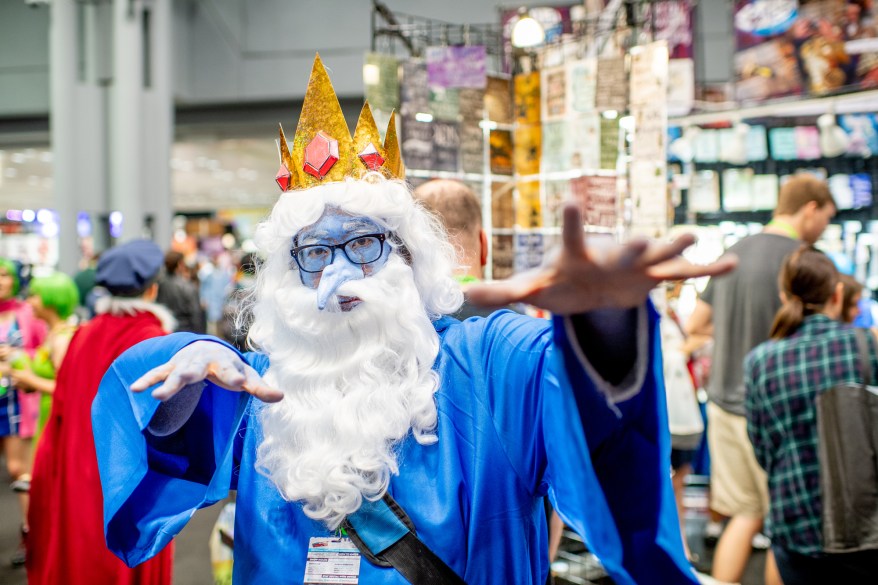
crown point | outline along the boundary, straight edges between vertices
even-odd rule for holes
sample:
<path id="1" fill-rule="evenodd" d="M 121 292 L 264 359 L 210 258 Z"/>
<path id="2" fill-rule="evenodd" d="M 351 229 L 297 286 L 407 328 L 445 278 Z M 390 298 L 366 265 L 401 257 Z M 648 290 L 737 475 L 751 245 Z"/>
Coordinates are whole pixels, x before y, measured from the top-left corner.
<path id="1" fill-rule="evenodd" d="M 304 147 L 304 155 L 303 170 L 313 176 L 322 179 L 339 159 L 339 148 L 338 141 L 326 135 L 321 131 L 316 134 L 309 144 Z"/>
<path id="2" fill-rule="evenodd" d="M 358 155 L 360 159 L 370 171 L 377 171 L 384 162 L 384 159 L 378 151 L 374 144 L 370 142 Z"/>
<path id="3" fill-rule="evenodd" d="M 276 181 L 281 190 L 285 192 L 285 191 L 289 190 L 292 178 L 292 174 L 285 164 L 281 163 L 280 167 L 276 175 Z"/>

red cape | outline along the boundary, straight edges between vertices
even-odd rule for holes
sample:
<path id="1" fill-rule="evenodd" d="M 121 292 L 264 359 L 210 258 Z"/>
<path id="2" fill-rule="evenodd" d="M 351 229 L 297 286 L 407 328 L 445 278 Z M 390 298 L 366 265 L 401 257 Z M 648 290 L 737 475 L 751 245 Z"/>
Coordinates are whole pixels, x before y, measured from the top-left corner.
<path id="1" fill-rule="evenodd" d="M 79 329 L 72 339 L 58 374 L 51 414 L 38 447 L 33 473 L 29 517 L 30 533 L 27 540 L 27 568 L 29 585 L 171 585 L 174 545 L 169 545 L 151 560 L 131 569 L 107 549 L 103 525 L 103 501 L 92 431 L 91 406 L 101 379 L 112 363 L 123 351 L 143 340 L 165 334 L 156 316 L 145 312 L 126 316 L 100 315 Z"/>

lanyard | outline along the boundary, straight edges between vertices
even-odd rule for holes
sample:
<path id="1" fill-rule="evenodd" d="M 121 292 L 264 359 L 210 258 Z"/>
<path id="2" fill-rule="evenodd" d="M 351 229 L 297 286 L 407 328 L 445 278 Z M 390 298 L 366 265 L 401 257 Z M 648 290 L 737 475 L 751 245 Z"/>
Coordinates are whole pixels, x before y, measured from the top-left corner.
<path id="1" fill-rule="evenodd" d="M 793 226 L 788 223 L 784 221 L 777 220 L 773 220 L 765 227 L 772 227 L 784 232 L 789 237 L 796 240 L 800 239 L 799 233 Z"/>

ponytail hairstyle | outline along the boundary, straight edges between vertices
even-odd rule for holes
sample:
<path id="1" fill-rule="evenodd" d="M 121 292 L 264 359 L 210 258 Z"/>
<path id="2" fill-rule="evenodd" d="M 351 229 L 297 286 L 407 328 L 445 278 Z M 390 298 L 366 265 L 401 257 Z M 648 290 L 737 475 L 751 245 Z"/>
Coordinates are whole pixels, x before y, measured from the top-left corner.
<path id="1" fill-rule="evenodd" d="M 779 278 L 779 287 L 784 297 L 784 303 L 776 315 L 769 334 L 772 339 L 783 339 L 794 334 L 807 316 L 822 312 L 834 293 L 839 279 L 838 271 L 830 258 L 810 245 L 804 245 L 785 258 Z"/>

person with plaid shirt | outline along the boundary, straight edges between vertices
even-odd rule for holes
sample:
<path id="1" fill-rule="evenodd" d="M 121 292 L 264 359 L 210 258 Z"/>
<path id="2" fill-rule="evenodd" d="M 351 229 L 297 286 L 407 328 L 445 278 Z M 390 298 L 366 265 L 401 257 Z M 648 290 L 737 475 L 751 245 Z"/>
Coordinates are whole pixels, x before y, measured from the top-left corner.
<path id="1" fill-rule="evenodd" d="M 785 259 L 780 276 L 782 305 L 772 325 L 771 340 L 759 345 L 747 355 L 744 366 L 748 428 L 758 462 L 767 471 L 770 497 L 770 511 L 766 527 L 784 584 L 824 583 L 836 578 L 841 583 L 874 583 L 878 572 L 878 551 L 837 554 L 823 553 L 816 403 L 818 394 L 839 383 L 860 381 L 860 371 L 854 329 L 840 321 L 843 298 L 843 286 L 833 262 L 823 253 L 806 244 Z M 870 334 L 871 369 L 878 374 L 878 341 Z"/>

